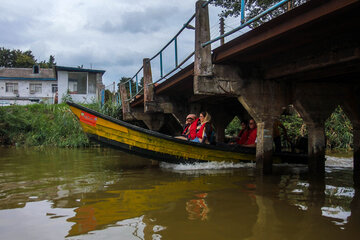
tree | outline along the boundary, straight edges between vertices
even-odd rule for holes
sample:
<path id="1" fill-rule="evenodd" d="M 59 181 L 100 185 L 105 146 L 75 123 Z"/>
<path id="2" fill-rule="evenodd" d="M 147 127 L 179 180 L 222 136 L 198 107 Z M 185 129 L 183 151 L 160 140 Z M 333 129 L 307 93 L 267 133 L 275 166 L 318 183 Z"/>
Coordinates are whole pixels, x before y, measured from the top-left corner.
<path id="1" fill-rule="evenodd" d="M 13 52 L 8 49 L 6 49 L 2 47 L 1 49 L 0 47 L 0 66 L 5 67 L 13 67 L 13 65 L 15 61 L 15 56 Z"/>
<path id="2" fill-rule="evenodd" d="M 136 83 L 133 79 L 132 81 L 131 78 L 127 77 L 123 77 L 119 80 L 121 81 L 117 84 L 118 86 L 118 91 L 120 91 L 120 85 L 126 82 L 125 86 L 128 92 L 129 90 L 129 83 L 126 81 L 131 81 L 131 89 L 132 91 L 131 92 L 133 97 L 136 93 Z M 143 78 L 141 78 L 138 84 L 138 88 L 140 91 L 143 85 Z"/>
<path id="3" fill-rule="evenodd" d="M 246 21 L 256 16 L 260 13 L 266 10 L 281 0 L 245 0 L 245 13 L 246 11 L 245 21 Z M 215 0 L 212 4 L 222 7 L 223 9 L 219 16 L 224 18 L 229 17 L 238 17 L 241 12 L 241 0 Z M 257 23 L 253 23 L 250 27 L 255 27 L 259 25 L 263 22 L 265 22 L 281 14 L 295 6 L 297 6 L 307 1 L 308 0 L 293 0 L 286 4 L 281 7 L 276 9 L 267 15 L 261 18 Z"/>
<path id="4" fill-rule="evenodd" d="M 33 56 L 28 54 L 23 54 L 19 53 L 17 57 L 15 62 L 15 66 L 13 67 L 22 68 L 30 68 L 34 66 L 36 62 Z"/>
<path id="5" fill-rule="evenodd" d="M 40 62 L 39 64 L 41 68 L 51 68 L 56 65 L 55 61 L 55 57 L 52 55 L 51 54 L 47 63 L 45 60 Z"/>
<path id="6" fill-rule="evenodd" d="M 1 48 L 0 49 L 0 67 L 4 67 L 23 68 L 29 68 L 34 67 L 32 66 L 38 64 L 43 68 L 51 68 L 55 65 L 56 65 L 54 56 L 50 55 L 49 60 L 48 62 L 42 60 L 39 64 L 32 53 L 32 51 L 28 50 L 24 52 L 18 49 L 16 51 L 15 49 L 11 50 L 3 47 Z"/>

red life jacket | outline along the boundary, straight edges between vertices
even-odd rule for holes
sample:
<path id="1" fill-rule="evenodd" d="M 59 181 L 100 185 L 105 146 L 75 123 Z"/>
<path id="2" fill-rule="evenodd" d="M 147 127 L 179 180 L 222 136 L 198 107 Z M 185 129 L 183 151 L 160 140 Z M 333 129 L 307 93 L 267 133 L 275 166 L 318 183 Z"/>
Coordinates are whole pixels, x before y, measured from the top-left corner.
<path id="1" fill-rule="evenodd" d="M 197 129 L 198 122 L 201 120 L 198 118 L 190 125 L 189 130 L 189 132 L 188 139 L 192 140 L 196 138 L 197 133 L 196 129 Z"/>
<path id="2" fill-rule="evenodd" d="M 196 136 L 197 138 L 202 139 L 203 138 L 203 134 L 204 128 L 206 123 L 203 123 L 198 131 L 197 130 Z"/>
<path id="3" fill-rule="evenodd" d="M 255 129 L 250 129 L 249 131 L 249 135 L 247 140 L 245 144 L 246 145 L 255 144 L 255 143 L 257 136 L 257 128 L 253 128 Z"/>
<path id="4" fill-rule="evenodd" d="M 241 145 L 246 143 L 246 142 L 248 139 L 249 134 L 249 130 L 248 129 L 244 129 L 240 131 L 238 136 L 238 140 L 237 138 L 236 142 Z"/>
<path id="5" fill-rule="evenodd" d="M 190 124 L 186 126 L 182 134 L 182 135 L 186 135 L 185 134 L 189 128 L 190 126 Z"/>

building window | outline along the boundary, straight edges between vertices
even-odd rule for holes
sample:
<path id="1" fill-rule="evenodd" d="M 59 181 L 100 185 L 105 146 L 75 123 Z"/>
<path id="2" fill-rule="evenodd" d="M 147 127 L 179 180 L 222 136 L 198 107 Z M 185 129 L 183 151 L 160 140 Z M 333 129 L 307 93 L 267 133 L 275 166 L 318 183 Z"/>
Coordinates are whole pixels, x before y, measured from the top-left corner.
<path id="1" fill-rule="evenodd" d="M 33 68 L 33 74 L 39 74 L 40 70 L 40 66 L 36 65 L 34 65 Z"/>
<path id="2" fill-rule="evenodd" d="M 9 92 L 17 94 L 18 92 L 18 83 L 6 83 L 6 92 Z"/>
<path id="3" fill-rule="evenodd" d="M 56 93 L 58 91 L 58 87 L 57 84 L 52 84 L 52 93 Z"/>
<path id="4" fill-rule="evenodd" d="M 30 94 L 41 93 L 42 93 L 42 84 L 34 83 L 33 85 L 31 82 L 30 87 Z"/>
<path id="5" fill-rule="evenodd" d="M 72 94 L 87 94 L 87 73 L 83 72 L 69 72 L 68 79 L 69 77 L 68 89 L 69 87 L 69 92 Z"/>
<path id="6" fill-rule="evenodd" d="M 89 73 L 88 78 L 88 93 L 91 94 L 96 94 L 96 74 L 94 73 Z"/>

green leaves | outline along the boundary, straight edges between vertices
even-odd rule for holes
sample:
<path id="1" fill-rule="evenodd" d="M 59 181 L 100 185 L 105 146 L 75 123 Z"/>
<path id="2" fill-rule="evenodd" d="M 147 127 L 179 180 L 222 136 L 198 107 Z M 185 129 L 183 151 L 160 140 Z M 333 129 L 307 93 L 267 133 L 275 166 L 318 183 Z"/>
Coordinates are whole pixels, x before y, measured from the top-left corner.
<path id="1" fill-rule="evenodd" d="M 30 68 L 37 64 L 37 61 L 30 50 L 24 52 L 18 49 L 16 50 L 4 49 L 6 48 L 2 47 L 0 49 L 0 67 L 4 67 L 25 68 Z M 48 62 L 44 61 L 39 62 L 40 67 L 45 68 L 51 68 L 55 65 L 56 65 L 54 56 L 50 55 Z"/>
<path id="2" fill-rule="evenodd" d="M 351 122 L 343 111 L 339 105 L 325 123 L 326 136 L 327 140 L 327 148 L 332 149 L 348 149 L 352 148 L 353 138 L 353 128 Z"/>
<path id="3" fill-rule="evenodd" d="M 88 146 L 89 142 L 86 136 L 83 132 L 79 123 L 70 111 L 67 105 L 64 104 L 54 105 L 33 104 L 35 105 L 2 107 L 0 109 L 0 125 L 5 127 L 0 128 L 0 135 L 5 143 L 14 145 L 35 146 L 47 146 L 70 147 L 75 147 Z"/>

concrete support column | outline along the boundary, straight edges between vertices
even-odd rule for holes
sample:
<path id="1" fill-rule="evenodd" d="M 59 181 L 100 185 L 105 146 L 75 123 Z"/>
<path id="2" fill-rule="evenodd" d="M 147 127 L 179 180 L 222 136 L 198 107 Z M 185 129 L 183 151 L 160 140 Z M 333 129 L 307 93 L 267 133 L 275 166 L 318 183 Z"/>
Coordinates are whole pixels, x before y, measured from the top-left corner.
<path id="1" fill-rule="evenodd" d="M 164 114 L 160 113 L 153 113 L 151 114 L 144 114 L 141 119 L 150 130 L 155 131 L 159 131 L 164 124 L 165 123 L 165 119 Z"/>
<path id="2" fill-rule="evenodd" d="M 234 117 L 234 116 L 229 114 L 225 111 L 223 111 L 219 110 L 221 109 L 211 108 L 210 113 L 212 117 L 212 121 L 215 127 L 216 135 L 216 142 L 225 142 L 225 129 L 232 120 Z"/>
<path id="3" fill-rule="evenodd" d="M 354 170 L 353 175 L 354 185 L 359 188 L 360 188 L 360 123 L 353 123 L 353 146 L 354 150 L 353 163 Z"/>
<path id="4" fill-rule="evenodd" d="M 257 132 L 256 155 L 256 168 L 262 172 L 263 173 L 268 174 L 272 172 L 272 164 L 273 142 L 273 136 L 272 138 L 273 126 L 274 120 L 270 117 L 266 117 L 268 118 L 262 118 L 266 121 L 258 122 L 257 123 Z"/>
<path id="5" fill-rule="evenodd" d="M 128 100 L 128 93 L 125 84 L 120 84 L 120 94 L 122 107 L 123 119 L 126 120 L 127 120 L 128 116 L 130 112 L 130 104 Z"/>
<path id="6" fill-rule="evenodd" d="M 202 7 L 205 1 L 200 0 L 196 2 L 195 30 L 195 47 L 194 70 L 194 91 L 195 93 L 199 92 L 199 86 L 201 81 L 203 77 L 208 77 L 212 76 L 212 68 L 211 49 L 211 45 L 207 45 L 206 47 L 202 47 L 202 44 L 210 40 L 210 32 L 209 19 L 208 6 Z"/>
<path id="7" fill-rule="evenodd" d="M 151 65 L 150 60 L 149 58 L 145 58 L 144 60 L 143 58 L 143 67 L 144 87 L 144 113 L 153 111 L 154 108 L 156 104 L 155 105 L 154 98 L 154 88 L 152 78 Z"/>
<path id="8" fill-rule="evenodd" d="M 324 122 L 322 121 L 318 121 L 314 123 L 307 124 L 308 130 L 308 154 L 309 160 L 308 164 L 309 170 L 310 175 L 323 175 L 325 172 L 325 152 L 326 148 L 325 131 Z"/>
<path id="9" fill-rule="evenodd" d="M 278 118 L 283 110 L 289 103 L 289 90 L 286 84 L 280 83 L 275 81 L 263 80 L 260 78 L 255 78 L 243 83 L 243 87 L 241 90 L 241 95 L 238 99 L 250 115 L 253 117 L 257 124 L 256 162 L 256 167 L 261 173 L 267 174 L 272 172 L 273 135 L 273 128 L 274 120 Z"/>
<path id="10" fill-rule="evenodd" d="M 206 47 L 202 47 L 202 44 L 210 40 L 210 34 L 209 19 L 208 6 L 202 8 L 202 6 L 206 1 L 201 0 L 196 2 L 195 33 L 195 50 L 194 71 L 194 75 L 201 76 L 208 76 L 212 75 L 212 70 L 211 49 L 211 45 L 207 45 Z"/>

